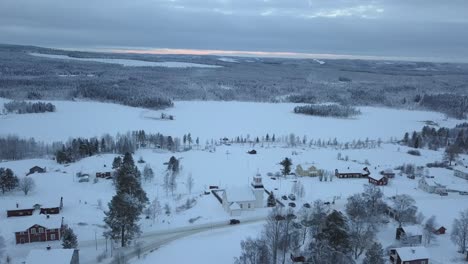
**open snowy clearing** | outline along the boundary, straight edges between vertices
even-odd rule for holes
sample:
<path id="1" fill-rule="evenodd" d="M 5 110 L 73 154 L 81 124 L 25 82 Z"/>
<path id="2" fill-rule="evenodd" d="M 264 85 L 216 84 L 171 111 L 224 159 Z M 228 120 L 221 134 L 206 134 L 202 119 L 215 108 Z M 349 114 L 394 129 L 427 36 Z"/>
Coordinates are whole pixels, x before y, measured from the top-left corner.
<path id="1" fill-rule="evenodd" d="M 180 68 L 218 68 L 223 66 L 203 64 L 183 62 L 170 62 L 172 61 L 164 62 L 154 62 L 138 60 L 128 59 L 117 59 L 95 58 L 78 58 L 72 57 L 65 55 L 59 55 L 36 53 L 29 53 L 30 55 L 35 56 L 44 57 L 52 59 L 73 60 L 96 62 L 104 63 L 117 64 L 124 66 L 133 67 L 157 67 Z"/>
<path id="2" fill-rule="evenodd" d="M 64 141 L 72 137 L 90 137 L 101 136 L 106 133 L 113 135 L 134 130 L 145 130 L 149 132 L 158 132 L 168 135 L 179 137 L 191 132 L 193 138 L 199 137 L 202 143 L 208 140 L 226 137 L 231 139 L 240 136 L 246 137 L 250 135 L 251 140 L 264 136 L 268 133 L 277 137 L 287 136 L 291 133 L 301 137 L 305 135 L 310 139 L 330 139 L 337 138 L 340 142 L 356 140 L 375 139 L 387 140 L 391 137 L 402 138 L 404 133 L 419 130 L 425 125 L 424 121 L 430 120 L 442 126 L 452 127 L 460 121 L 452 119 L 446 119 L 443 114 L 432 112 L 400 110 L 370 107 L 360 107 L 362 114 L 353 119 L 344 119 L 317 117 L 292 113 L 293 109 L 297 104 L 286 103 L 276 104 L 272 103 L 177 101 L 174 107 L 160 111 L 156 111 L 108 103 L 88 102 L 52 101 L 58 110 L 53 113 L 15 115 L 17 114 L 0 115 L 0 135 L 16 134 L 21 137 L 33 137 L 38 141 L 52 142 L 60 140 Z M 160 120 L 161 113 L 173 115 L 175 120 Z M 0 98 L 0 106 L 8 100 Z"/>

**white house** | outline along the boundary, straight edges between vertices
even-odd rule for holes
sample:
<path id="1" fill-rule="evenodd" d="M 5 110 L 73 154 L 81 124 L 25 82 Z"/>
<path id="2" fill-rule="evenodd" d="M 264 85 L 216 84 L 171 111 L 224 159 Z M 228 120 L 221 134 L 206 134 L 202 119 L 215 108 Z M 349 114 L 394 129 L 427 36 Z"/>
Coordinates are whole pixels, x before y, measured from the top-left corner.
<path id="1" fill-rule="evenodd" d="M 260 174 L 256 174 L 253 178 L 251 186 L 238 187 L 234 188 L 228 188 L 222 191 L 222 203 L 225 210 L 232 215 L 240 215 L 242 211 L 248 211 L 255 210 L 255 208 L 264 208 L 264 195 L 265 191 L 262 183 L 262 179 Z"/>
<path id="2" fill-rule="evenodd" d="M 433 180 L 435 179 L 424 177 L 423 177 L 419 180 L 418 185 L 418 187 L 423 190 L 429 193 L 438 193 L 436 194 L 446 193 L 447 191 L 446 186 L 438 183 Z"/>

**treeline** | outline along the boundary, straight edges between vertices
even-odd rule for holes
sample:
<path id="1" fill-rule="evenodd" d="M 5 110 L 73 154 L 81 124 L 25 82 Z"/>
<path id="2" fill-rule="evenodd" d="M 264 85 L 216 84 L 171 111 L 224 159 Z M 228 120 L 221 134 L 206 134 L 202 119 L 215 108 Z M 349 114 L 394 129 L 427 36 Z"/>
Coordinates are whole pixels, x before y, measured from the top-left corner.
<path id="1" fill-rule="evenodd" d="M 436 150 L 440 148 L 445 148 L 450 146 L 454 146 L 458 148 L 461 152 L 468 153 L 468 123 L 461 123 L 452 128 L 441 127 L 437 129 L 433 127 L 429 126 L 424 126 L 420 132 L 415 131 L 410 135 L 409 133 L 405 133 L 404 137 L 400 142 L 404 145 L 415 148 L 424 148 L 426 147 L 432 150 Z"/>
<path id="2" fill-rule="evenodd" d="M 168 98 L 157 96 L 150 96 L 146 93 L 140 93 L 132 89 L 120 89 L 117 87 L 103 87 L 91 83 L 87 84 L 83 84 L 76 92 L 75 96 L 79 96 L 96 100 L 101 100 L 110 101 L 134 107 L 141 107 L 153 109 L 162 109 L 170 107 L 174 105 L 172 101 Z"/>
<path id="3" fill-rule="evenodd" d="M 45 144 L 41 142 L 37 142 L 34 138 L 26 139 L 22 139 L 16 136 L 12 136 L 0 137 L 0 160 L 16 160 L 30 158 L 35 158 L 53 154 L 57 147 L 53 144 Z"/>
<path id="4" fill-rule="evenodd" d="M 4 108 L 7 113 L 16 113 L 20 114 L 33 113 L 56 112 L 56 106 L 51 103 L 37 102 L 33 103 L 24 101 L 19 101 L 15 100 L 10 102 L 4 103 Z"/>
<path id="5" fill-rule="evenodd" d="M 107 133 L 101 137 L 83 138 L 73 138 L 64 143 L 60 141 L 48 144 L 41 142 L 37 142 L 34 138 L 26 139 L 22 139 L 17 136 L 12 136 L 0 137 L 0 160 L 16 160 L 30 158 L 39 158 L 54 155 L 58 163 L 67 163 L 74 162 L 83 158 L 102 153 L 116 153 L 123 154 L 128 152 L 132 153 L 141 148 L 152 148 L 165 149 L 171 151 L 179 151 L 183 149 L 191 148 L 192 140 L 190 133 L 184 136 L 184 143 L 179 137 L 166 136 L 159 133 L 147 133 L 142 130 L 112 136 Z"/>
<path id="6" fill-rule="evenodd" d="M 310 105 L 300 106 L 296 106 L 294 109 L 294 113 L 306 114 L 308 115 L 328 117 L 336 117 L 345 118 L 358 115 L 361 113 L 358 109 L 350 106 L 344 106 L 335 104 L 323 105 L 314 105 Z"/>
<path id="7" fill-rule="evenodd" d="M 420 101 L 420 105 L 431 110 L 442 112 L 448 115 L 459 119 L 463 119 L 467 117 L 468 109 L 468 96 L 457 94 L 435 94 L 429 95 L 425 94 Z"/>
<path id="8" fill-rule="evenodd" d="M 83 158 L 102 153 L 117 153 L 121 154 L 128 153 L 133 153 L 140 148 L 152 148 L 165 149 L 171 151 L 177 151 L 181 150 L 182 144 L 180 138 L 169 136 L 165 136 L 159 133 L 151 133 L 147 134 L 144 130 L 140 130 L 118 135 L 114 137 L 108 134 L 105 135 L 100 138 L 95 137 L 90 139 L 80 138 L 71 139 L 62 145 L 55 153 L 56 161 L 61 164 L 74 162 Z"/>

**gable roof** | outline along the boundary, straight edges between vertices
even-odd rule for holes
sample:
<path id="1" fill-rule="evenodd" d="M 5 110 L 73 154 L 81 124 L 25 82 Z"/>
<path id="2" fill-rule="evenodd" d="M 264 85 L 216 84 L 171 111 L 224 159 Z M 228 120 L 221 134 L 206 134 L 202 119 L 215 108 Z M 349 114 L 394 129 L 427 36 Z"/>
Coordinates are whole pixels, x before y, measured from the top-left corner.
<path id="1" fill-rule="evenodd" d="M 399 256 L 402 261 L 408 261 L 424 259 L 429 259 L 429 253 L 427 249 L 427 248 L 420 246 L 418 247 L 410 247 L 396 248 L 395 250 Z"/>
<path id="2" fill-rule="evenodd" d="M 230 202 L 235 202 L 252 201 L 256 200 L 256 199 L 251 188 L 246 186 L 242 187 L 234 187 L 225 189 L 227 201 Z"/>
<path id="3" fill-rule="evenodd" d="M 44 263 L 53 264 L 63 264 L 70 263 L 73 257 L 74 249 L 55 249 L 45 250 L 33 249 L 29 253 L 25 263 L 28 264 L 40 264 Z"/>
<path id="4" fill-rule="evenodd" d="M 34 225 L 38 225 L 42 227 L 44 227 L 48 229 L 53 229 L 60 228 L 61 226 L 61 216 L 49 215 L 49 218 L 42 214 L 43 215 L 33 215 L 26 218 L 28 224 L 24 224 L 26 223 L 25 221 L 21 230 L 17 230 L 16 232 L 22 232 L 34 226 Z"/>
<path id="5" fill-rule="evenodd" d="M 422 233 L 422 229 L 421 227 L 416 225 L 411 225 L 413 226 L 406 226 L 402 227 L 405 233 L 405 234 L 410 235 L 421 235 Z"/>

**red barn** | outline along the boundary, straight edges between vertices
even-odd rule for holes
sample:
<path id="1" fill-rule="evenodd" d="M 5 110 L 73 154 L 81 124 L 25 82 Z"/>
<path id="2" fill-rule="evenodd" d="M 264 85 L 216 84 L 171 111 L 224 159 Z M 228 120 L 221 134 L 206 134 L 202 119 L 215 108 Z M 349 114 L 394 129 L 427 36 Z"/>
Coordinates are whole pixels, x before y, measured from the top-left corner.
<path id="1" fill-rule="evenodd" d="M 384 176 L 379 179 L 376 179 L 370 176 L 368 176 L 368 179 L 369 183 L 380 186 L 387 185 L 388 183 L 388 178 Z"/>
<path id="2" fill-rule="evenodd" d="M 434 234 L 441 235 L 446 233 L 446 228 L 443 226 L 441 226 L 441 227 L 435 230 L 434 229 Z"/>
<path id="3" fill-rule="evenodd" d="M 7 217 L 11 217 L 26 216 L 31 216 L 33 213 L 35 209 L 31 208 L 32 209 L 21 209 L 11 210 L 7 210 Z"/>
<path id="4" fill-rule="evenodd" d="M 32 226 L 23 231 L 15 232 L 16 244 L 20 244 L 37 242 L 52 241 L 61 240 L 62 231 L 64 227 L 62 218 L 62 223 L 59 222 L 56 227 L 49 228 L 45 226 L 53 224 L 57 222 L 52 219 L 48 218 L 42 218 L 41 223 Z"/>

